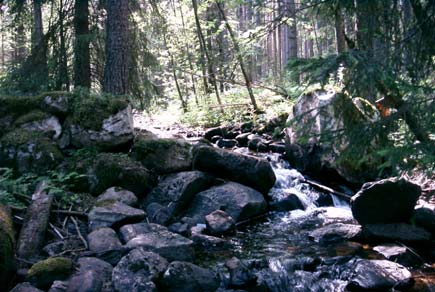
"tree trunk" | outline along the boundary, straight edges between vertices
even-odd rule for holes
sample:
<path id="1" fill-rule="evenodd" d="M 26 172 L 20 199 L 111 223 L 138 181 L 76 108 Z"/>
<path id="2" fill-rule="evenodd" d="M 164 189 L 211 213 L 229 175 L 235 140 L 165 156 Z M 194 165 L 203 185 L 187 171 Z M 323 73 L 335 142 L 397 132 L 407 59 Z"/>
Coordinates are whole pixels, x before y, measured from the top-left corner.
<path id="1" fill-rule="evenodd" d="M 338 54 L 342 53 L 346 51 L 345 28 L 343 18 L 341 11 L 341 10 L 338 6 L 335 11 L 335 32 L 337 47 L 337 52 Z"/>
<path id="2" fill-rule="evenodd" d="M 58 73 L 56 85 L 56 90 L 62 90 L 69 91 L 69 82 L 68 65 L 67 63 L 68 61 L 66 43 L 65 17 L 64 4 L 64 0 L 59 0 L 59 9 L 58 13 L 59 17 L 59 26 L 60 48 L 58 66 Z"/>
<path id="3" fill-rule="evenodd" d="M 289 58 L 292 59 L 297 58 L 298 56 L 297 26 L 296 23 L 296 8 L 295 1 L 293 0 L 288 0 L 288 4 L 289 14 L 291 19 L 291 23 L 289 26 Z"/>
<path id="4" fill-rule="evenodd" d="M 128 93 L 129 89 L 129 66 L 130 56 L 129 45 L 129 0 L 107 0 L 106 43 L 106 60 L 104 74 L 104 78 L 103 91 L 109 93 L 116 95 L 123 95 Z"/>
<path id="5" fill-rule="evenodd" d="M 259 112 L 259 109 L 257 105 L 255 97 L 252 90 L 251 82 L 247 73 L 244 65 L 243 58 L 238 42 L 225 14 L 223 7 L 222 8 L 221 3 L 216 0 L 215 0 L 218 8 L 221 14 L 223 20 L 227 29 L 233 44 L 233 45 L 239 65 L 245 80 L 246 88 L 247 88 L 254 111 Z"/>
<path id="6" fill-rule="evenodd" d="M 208 78 L 214 81 L 213 83 L 217 100 L 219 105 L 222 105 L 219 92 L 217 85 L 217 83 L 215 80 L 216 77 L 214 68 L 212 60 L 209 54 L 201 27 L 198 14 L 198 9 L 197 2 L 196 0 L 192 0 L 195 18 L 199 40 L 202 45 L 206 59 L 208 64 L 212 64 L 209 67 L 212 75 Z M 222 113 L 223 113 L 223 109 L 224 108 L 220 107 Z"/>
<path id="7" fill-rule="evenodd" d="M 32 80 L 38 88 L 46 90 L 48 85 L 48 72 L 46 50 L 46 43 L 44 39 L 43 25 L 42 14 L 42 0 L 33 0 L 33 21 L 32 44 L 32 49 L 31 53 L 32 57 L 33 72 L 32 73 Z"/>
<path id="8" fill-rule="evenodd" d="M 74 26 L 75 32 L 74 57 L 74 86 L 77 87 L 79 86 L 90 89 L 91 85 L 91 78 L 90 55 L 90 42 L 89 19 L 89 0 L 75 0 L 75 7 Z"/>

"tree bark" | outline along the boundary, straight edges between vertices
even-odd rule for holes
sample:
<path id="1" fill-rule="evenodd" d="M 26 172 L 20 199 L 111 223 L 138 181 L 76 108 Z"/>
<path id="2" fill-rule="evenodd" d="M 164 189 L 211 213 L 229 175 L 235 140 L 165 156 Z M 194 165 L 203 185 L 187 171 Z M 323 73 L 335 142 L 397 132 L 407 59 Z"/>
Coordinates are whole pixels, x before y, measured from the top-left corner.
<path id="1" fill-rule="evenodd" d="M 62 90 L 69 91 L 69 86 L 68 61 L 66 43 L 65 15 L 64 6 L 64 0 L 59 0 L 59 9 L 58 13 L 59 17 L 59 28 L 60 48 L 58 66 L 58 72 L 56 88 L 58 90 Z"/>
<path id="2" fill-rule="evenodd" d="M 343 18 L 340 7 L 337 7 L 335 11 L 335 32 L 337 48 L 337 53 L 339 54 L 345 52 L 347 48 L 346 47 L 345 32 L 345 28 Z"/>
<path id="3" fill-rule="evenodd" d="M 129 0 L 107 0 L 106 43 L 106 60 L 104 72 L 104 78 L 103 91 L 109 93 L 116 95 L 123 95 L 128 93 L 129 89 L 129 66 L 130 56 L 129 45 Z"/>
<path id="4" fill-rule="evenodd" d="M 17 249 L 17 256 L 23 259 L 29 260 L 37 256 L 41 250 L 49 220 L 51 206 L 53 201 L 53 197 L 47 194 L 44 189 L 47 185 L 45 183 L 41 183 L 37 188 L 36 192 L 32 196 L 32 203 L 27 209 L 25 221 L 19 235 Z"/>
<path id="5" fill-rule="evenodd" d="M 75 0 L 75 7 L 74 26 L 75 32 L 74 57 L 74 86 L 77 87 L 79 86 L 90 89 L 91 85 L 91 78 L 90 55 L 90 42 L 89 19 L 89 0 Z"/>
<path id="6" fill-rule="evenodd" d="M 295 1 L 293 0 L 288 0 L 288 6 L 291 23 L 289 26 L 289 58 L 292 59 L 297 58 L 298 56 L 297 26 L 296 23 L 296 8 Z"/>

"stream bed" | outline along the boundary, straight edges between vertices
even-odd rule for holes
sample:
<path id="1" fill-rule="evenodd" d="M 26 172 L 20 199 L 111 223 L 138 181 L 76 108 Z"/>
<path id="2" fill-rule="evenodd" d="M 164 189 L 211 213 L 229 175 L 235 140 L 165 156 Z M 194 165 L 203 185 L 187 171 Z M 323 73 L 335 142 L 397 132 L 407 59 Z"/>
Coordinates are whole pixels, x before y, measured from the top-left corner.
<path id="1" fill-rule="evenodd" d="M 426 265 L 421 265 L 414 270 L 410 269 L 416 282 L 398 282 L 394 288 L 383 288 L 383 279 L 378 277 L 370 268 L 364 270 L 365 259 L 383 260 L 383 256 L 373 250 L 372 246 L 350 241 L 343 241 L 317 242 L 310 238 L 309 233 L 321 227 L 335 223 L 358 224 L 353 217 L 349 204 L 337 197 L 331 196 L 328 203 L 328 195 L 320 193 L 304 182 L 303 175 L 291 167 L 276 154 L 260 154 L 269 160 L 274 170 L 277 179 L 274 186 L 269 193 L 270 202 L 278 201 L 289 194 L 297 195 L 305 210 L 297 210 L 282 212 L 271 212 L 245 225 L 238 227 L 235 234 L 226 238 L 231 244 L 232 248 L 228 250 L 206 251 L 198 256 L 197 263 L 203 266 L 213 268 L 220 276 L 223 282 L 230 282 L 230 288 L 235 276 L 243 279 L 231 288 L 255 291 L 359 291 L 358 287 L 353 287 L 350 281 L 378 281 L 380 285 L 376 291 L 399 291 L 403 290 L 420 291 L 433 291 L 433 269 Z M 228 259 L 235 257 L 242 263 L 233 273 L 228 273 Z M 255 288 L 250 287 L 248 282 L 256 280 Z M 247 153 L 248 149 L 240 148 L 238 152 Z"/>

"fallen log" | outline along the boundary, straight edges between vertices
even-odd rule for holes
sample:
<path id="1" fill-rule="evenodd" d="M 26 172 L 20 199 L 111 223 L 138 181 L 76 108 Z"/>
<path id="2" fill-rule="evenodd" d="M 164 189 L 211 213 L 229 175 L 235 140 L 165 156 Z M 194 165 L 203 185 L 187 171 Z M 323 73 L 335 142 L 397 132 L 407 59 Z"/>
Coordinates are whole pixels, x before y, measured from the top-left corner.
<path id="1" fill-rule="evenodd" d="M 35 192 L 32 196 L 32 201 L 27 210 L 23 226 L 19 235 L 17 250 L 17 256 L 22 259 L 29 260 L 34 256 L 38 255 L 44 241 L 46 231 L 49 223 L 50 211 L 53 201 L 53 196 L 49 194 L 45 191 L 46 183 L 42 182 L 38 186 Z"/>
<path id="2" fill-rule="evenodd" d="M 316 182 L 306 179 L 305 178 L 304 182 L 310 185 L 316 189 L 320 191 L 326 192 L 334 195 L 348 202 L 350 202 L 351 198 L 352 197 L 344 193 L 340 192 Z"/>

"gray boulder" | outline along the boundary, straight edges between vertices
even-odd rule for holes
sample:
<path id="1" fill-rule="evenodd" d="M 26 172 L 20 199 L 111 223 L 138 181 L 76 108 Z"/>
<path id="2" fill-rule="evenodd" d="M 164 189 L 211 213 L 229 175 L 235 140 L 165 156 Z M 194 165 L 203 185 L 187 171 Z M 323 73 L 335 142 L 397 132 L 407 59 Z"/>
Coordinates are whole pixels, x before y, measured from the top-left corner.
<path id="1" fill-rule="evenodd" d="M 203 292 L 214 292 L 219 286 L 219 282 L 215 274 L 211 271 L 190 263 L 175 261 L 170 264 L 164 274 L 161 283 L 164 290 L 170 292 L 196 292 L 194 291 Z"/>
<path id="2" fill-rule="evenodd" d="M 161 275 L 166 269 L 168 265 L 167 260 L 157 254 L 146 251 L 142 248 L 138 248 L 133 250 L 124 257 L 120 261 L 113 270 L 112 277 L 113 284 L 117 292 L 118 291 L 144 292 L 157 291 L 154 282 L 157 282 Z"/>
<path id="3" fill-rule="evenodd" d="M 270 209 L 274 211 L 278 211 L 279 212 L 297 210 L 295 209 L 305 210 L 304 206 L 297 195 L 292 193 L 290 193 L 285 197 L 276 201 L 274 201 L 270 203 Z"/>
<path id="4" fill-rule="evenodd" d="M 120 202 L 130 206 L 134 206 L 137 205 L 138 201 L 137 197 L 134 194 L 134 193 L 124 189 L 117 187 L 111 187 L 99 196 L 97 198 L 97 202 L 101 202 L 107 200 L 111 200 Z"/>
<path id="5" fill-rule="evenodd" d="M 123 109 L 111 115 L 104 119 L 99 127 L 94 129 L 86 127 L 78 122 L 72 122 L 68 123 L 68 129 L 70 140 L 72 145 L 79 148 L 84 147 L 89 147 L 94 146 L 106 150 L 117 149 L 132 142 L 134 138 L 133 118 L 130 104 Z"/>
<path id="6" fill-rule="evenodd" d="M 88 234 L 87 238 L 89 250 L 93 252 L 101 252 L 109 250 L 117 249 L 121 248 L 122 245 L 115 231 L 110 228 L 104 227 L 96 230 Z"/>
<path id="7" fill-rule="evenodd" d="M 205 216 L 216 210 L 223 210 L 231 216 L 236 222 L 244 220 L 266 212 L 267 208 L 267 204 L 262 194 L 246 186 L 233 182 L 229 182 L 219 186 L 213 187 L 208 190 L 198 193 L 193 200 L 185 215 L 188 217 L 195 218 L 195 223 L 205 223 Z"/>
<path id="8" fill-rule="evenodd" d="M 142 163 L 147 168 L 159 174 L 163 174 L 192 170 L 192 154 L 191 150 L 192 146 L 187 141 L 179 139 L 151 139 L 148 137 L 137 137 L 131 150 L 131 156 L 136 160 Z"/>
<path id="9" fill-rule="evenodd" d="M 393 288 L 400 290 L 409 288 L 413 285 L 413 280 L 411 272 L 401 265 L 387 260 L 356 260 L 350 267 L 350 272 L 352 275 L 346 288 L 350 291 L 388 291 Z"/>
<path id="10" fill-rule="evenodd" d="M 46 111 L 52 114 L 59 116 L 65 116 L 70 110 L 69 103 L 70 97 L 65 93 L 56 93 L 52 92 L 45 95 L 42 100 L 42 108 Z"/>
<path id="11" fill-rule="evenodd" d="M 78 270 L 72 276 L 68 282 L 68 285 L 66 291 L 69 292 L 109 292 L 113 291 L 112 280 L 112 273 L 113 267 L 108 263 L 104 261 L 97 258 L 87 257 L 83 258 L 80 258 L 77 263 L 78 265 Z"/>
<path id="12" fill-rule="evenodd" d="M 268 161 L 264 159 L 232 152 L 221 149 L 204 146 L 199 146 L 194 149 L 194 168 L 202 171 L 209 172 L 216 176 L 240 183 L 249 186 L 266 195 L 275 182 L 276 178 L 274 173 Z"/>
<path id="13" fill-rule="evenodd" d="M 33 132 L 33 131 L 42 133 L 48 136 L 53 139 L 58 139 L 62 132 L 62 127 L 58 118 L 54 116 L 44 115 L 40 116 L 40 118 L 32 119 L 27 121 L 25 120 L 19 121 L 23 118 L 26 119 L 26 116 L 21 117 L 14 123 L 18 126 L 22 129 Z M 27 115 L 33 114 L 32 112 Z"/>
<path id="14" fill-rule="evenodd" d="M 162 256 L 170 261 L 178 260 L 187 261 L 192 261 L 194 257 L 193 241 L 178 234 L 171 232 L 165 227 L 150 223 L 138 223 L 140 224 L 135 224 L 123 226 L 120 230 L 124 241 L 126 242 L 125 247 L 133 249 L 134 248 L 141 247 L 146 250 L 154 252 Z"/>
<path id="15" fill-rule="evenodd" d="M 145 218 L 145 212 L 139 209 L 136 209 L 122 203 L 115 201 L 104 201 L 97 204 L 91 210 L 88 215 L 89 229 L 91 231 L 95 230 L 102 227 L 116 227 L 125 224 L 138 222 Z"/>
<path id="16" fill-rule="evenodd" d="M 217 210 L 205 216 L 206 226 L 210 234 L 215 235 L 220 235 L 231 232 L 234 230 L 235 226 L 235 222 L 233 218 L 225 212 L 221 210 Z"/>
<path id="17" fill-rule="evenodd" d="M 385 223 L 408 222 L 412 215 L 417 201 L 421 193 L 420 187 L 402 178 L 390 178 L 374 182 L 365 183 L 362 188 L 351 200 L 351 207 L 354 218 L 362 225 L 366 224 Z"/>
<path id="18" fill-rule="evenodd" d="M 147 206 L 153 203 L 157 203 L 160 207 L 158 216 L 150 216 L 151 210 L 146 209 L 148 214 L 148 219 L 152 222 L 166 225 L 178 217 L 189 205 L 195 195 L 200 192 L 207 189 L 214 184 L 215 180 L 214 178 L 200 171 L 190 171 L 172 174 L 171 174 L 164 177 L 145 199 L 142 206 Z"/>

